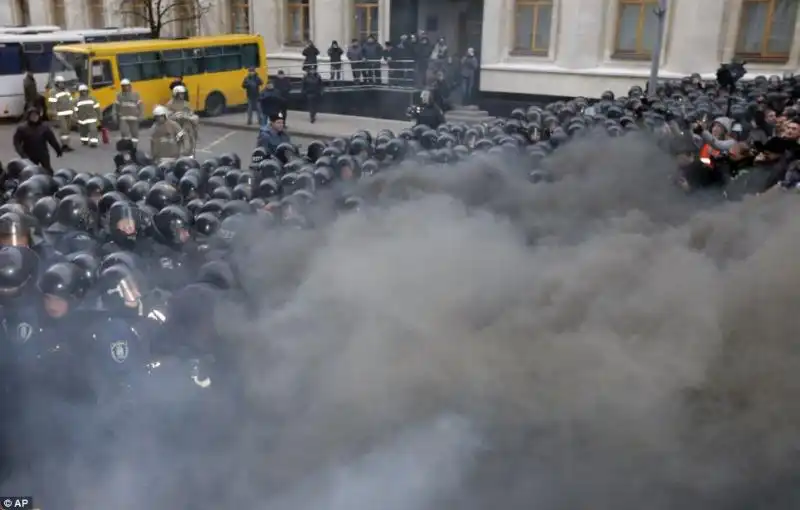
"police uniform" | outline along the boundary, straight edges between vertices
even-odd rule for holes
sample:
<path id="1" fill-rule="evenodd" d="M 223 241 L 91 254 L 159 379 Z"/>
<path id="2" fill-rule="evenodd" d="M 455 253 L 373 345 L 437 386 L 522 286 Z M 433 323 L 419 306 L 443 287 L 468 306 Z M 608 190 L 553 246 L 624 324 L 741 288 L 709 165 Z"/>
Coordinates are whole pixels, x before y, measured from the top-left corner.
<path id="1" fill-rule="evenodd" d="M 142 118 L 142 102 L 138 93 L 132 90 L 124 90 L 117 95 L 115 106 L 116 117 L 119 125 L 120 135 L 123 140 L 129 140 L 137 145 L 139 138 L 139 125 Z"/>
<path id="2" fill-rule="evenodd" d="M 169 101 L 166 105 L 170 112 L 169 118 L 178 124 L 184 132 L 184 138 L 180 155 L 183 156 L 194 156 L 198 131 L 198 126 L 199 120 L 186 100 L 175 97 Z"/>
<path id="3" fill-rule="evenodd" d="M 99 143 L 98 126 L 101 114 L 100 109 L 100 104 L 95 98 L 88 94 L 88 89 L 83 89 L 76 101 L 74 109 L 78 125 L 80 139 L 82 144 L 92 147 L 97 147 Z"/>
<path id="4" fill-rule="evenodd" d="M 62 86 L 56 85 L 56 87 L 50 91 L 48 99 L 49 115 L 51 119 L 57 119 L 57 124 L 61 143 L 65 147 L 69 147 L 71 135 L 71 127 L 72 117 L 74 113 L 74 105 L 71 93 Z"/>

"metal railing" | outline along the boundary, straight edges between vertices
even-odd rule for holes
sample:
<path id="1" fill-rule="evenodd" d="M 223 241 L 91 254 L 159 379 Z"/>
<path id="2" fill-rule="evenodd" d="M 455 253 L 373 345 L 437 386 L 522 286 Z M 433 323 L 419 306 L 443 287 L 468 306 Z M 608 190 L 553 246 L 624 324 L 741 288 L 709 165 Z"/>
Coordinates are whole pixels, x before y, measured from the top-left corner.
<path id="1" fill-rule="evenodd" d="M 387 62 L 383 60 L 368 60 L 354 61 L 344 60 L 340 63 L 318 62 L 315 67 L 325 83 L 327 92 L 382 88 L 388 89 L 413 91 L 425 87 L 426 77 L 422 75 L 417 68 L 416 62 L 412 60 L 400 60 Z M 288 78 L 295 80 L 302 79 L 311 64 L 296 64 L 277 68 L 270 68 L 270 74 L 281 69 Z M 299 85 L 294 85 L 293 91 L 299 91 Z"/>

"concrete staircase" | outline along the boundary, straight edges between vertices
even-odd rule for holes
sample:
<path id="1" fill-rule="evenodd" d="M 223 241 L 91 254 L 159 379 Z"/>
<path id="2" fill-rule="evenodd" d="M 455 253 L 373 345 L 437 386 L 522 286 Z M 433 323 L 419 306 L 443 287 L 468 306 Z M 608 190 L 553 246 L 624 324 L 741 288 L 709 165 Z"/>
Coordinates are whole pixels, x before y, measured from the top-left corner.
<path id="1" fill-rule="evenodd" d="M 479 110 L 478 106 L 470 105 L 457 105 L 445 114 L 446 120 L 449 122 L 475 124 L 495 119 L 489 115 L 487 111 Z"/>

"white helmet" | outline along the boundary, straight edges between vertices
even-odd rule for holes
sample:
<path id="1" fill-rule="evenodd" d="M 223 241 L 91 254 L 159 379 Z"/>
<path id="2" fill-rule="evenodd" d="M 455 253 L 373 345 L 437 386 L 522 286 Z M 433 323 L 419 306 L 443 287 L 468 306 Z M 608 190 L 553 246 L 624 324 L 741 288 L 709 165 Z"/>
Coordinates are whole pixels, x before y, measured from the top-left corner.
<path id="1" fill-rule="evenodd" d="M 167 116 L 168 114 L 168 110 L 165 106 L 159 105 L 157 105 L 153 110 L 153 116 Z"/>
<path id="2" fill-rule="evenodd" d="M 55 77 L 54 82 L 57 83 L 64 83 L 65 81 L 64 77 L 59 75 Z"/>
<path id="3" fill-rule="evenodd" d="M 129 79 L 125 78 L 123 79 L 120 81 L 121 86 L 126 86 L 131 85 L 131 81 Z"/>
<path id="4" fill-rule="evenodd" d="M 89 89 L 87 85 L 83 84 L 80 84 L 78 87 L 78 91 L 81 92 L 88 92 Z"/>
<path id="5" fill-rule="evenodd" d="M 178 85 L 174 87 L 173 92 L 173 96 L 179 94 L 185 94 L 187 91 L 185 87 L 181 85 Z"/>

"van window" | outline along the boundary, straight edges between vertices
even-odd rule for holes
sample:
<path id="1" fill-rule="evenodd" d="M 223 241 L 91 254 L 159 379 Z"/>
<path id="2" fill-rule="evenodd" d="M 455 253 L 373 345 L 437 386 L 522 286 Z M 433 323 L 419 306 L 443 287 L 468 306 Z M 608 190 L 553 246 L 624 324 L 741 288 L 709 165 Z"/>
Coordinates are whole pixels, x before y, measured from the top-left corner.
<path id="1" fill-rule="evenodd" d="M 23 61 L 21 49 L 18 44 L 6 44 L 4 45 L 0 45 L 0 76 L 7 75 L 18 75 L 23 73 Z"/>
<path id="2" fill-rule="evenodd" d="M 257 68 L 260 67 L 259 49 L 257 44 L 246 44 L 241 47 L 242 59 L 242 65 L 246 68 L 253 67 Z"/>
<path id="3" fill-rule="evenodd" d="M 161 67 L 161 60 L 158 52 L 143 52 L 134 54 L 122 54 L 118 55 L 118 63 L 120 78 L 126 78 L 132 81 L 137 81 L 157 79 L 164 77 L 164 73 Z"/>

